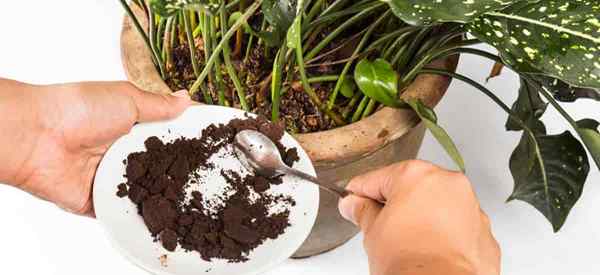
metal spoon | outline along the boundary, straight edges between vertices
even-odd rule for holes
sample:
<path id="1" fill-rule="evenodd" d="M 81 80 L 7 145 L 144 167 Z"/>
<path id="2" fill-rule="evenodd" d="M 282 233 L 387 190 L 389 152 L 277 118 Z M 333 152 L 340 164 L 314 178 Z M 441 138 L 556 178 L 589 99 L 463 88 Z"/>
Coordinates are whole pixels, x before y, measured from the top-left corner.
<path id="1" fill-rule="evenodd" d="M 236 154 L 241 163 L 248 169 L 255 172 L 260 175 L 271 178 L 283 175 L 291 175 L 308 181 L 318 185 L 321 188 L 343 198 L 350 194 L 347 190 L 336 185 L 319 181 L 317 178 L 310 175 L 289 167 L 283 162 L 279 151 L 275 144 L 267 136 L 257 131 L 249 130 L 245 130 L 238 133 L 235 137 L 234 145 Z"/>

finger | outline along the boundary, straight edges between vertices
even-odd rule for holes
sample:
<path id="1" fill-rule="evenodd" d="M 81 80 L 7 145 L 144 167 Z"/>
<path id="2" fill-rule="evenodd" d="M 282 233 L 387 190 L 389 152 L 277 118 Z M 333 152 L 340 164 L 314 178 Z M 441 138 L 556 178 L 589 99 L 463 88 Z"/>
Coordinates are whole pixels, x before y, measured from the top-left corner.
<path id="1" fill-rule="evenodd" d="M 357 196 L 353 195 L 349 195 L 340 201 L 338 206 L 341 216 L 350 221 L 356 225 L 360 227 L 363 232 L 367 232 L 381 211 L 383 206 L 379 203 L 370 199 Z"/>
<path id="2" fill-rule="evenodd" d="M 192 102 L 187 91 L 180 91 L 170 95 L 155 94 L 138 90 L 136 92 L 130 93 L 137 109 L 137 122 L 145 122 L 165 120 L 174 118 L 181 114 L 187 108 L 192 105 Z"/>
<path id="3" fill-rule="evenodd" d="M 366 197 L 378 201 L 386 201 L 390 199 L 393 192 L 397 189 L 399 184 L 406 182 L 407 183 L 413 182 L 421 176 L 435 169 L 441 169 L 436 166 L 428 162 L 417 160 L 411 160 L 402 162 L 377 170 L 368 173 L 357 177 L 351 180 L 346 189 L 359 196 Z"/>

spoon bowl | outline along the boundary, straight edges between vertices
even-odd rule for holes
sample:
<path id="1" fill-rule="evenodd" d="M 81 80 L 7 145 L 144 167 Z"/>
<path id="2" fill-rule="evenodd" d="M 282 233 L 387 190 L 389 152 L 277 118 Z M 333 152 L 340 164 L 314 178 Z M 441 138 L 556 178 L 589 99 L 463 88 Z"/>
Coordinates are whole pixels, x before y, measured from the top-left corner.
<path id="1" fill-rule="evenodd" d="M 317 185 L 324 190 L 328 191 L 342 198 L 350 194 L 345 189 L 336 185 L 319 181 L 317 178 L 287 166 L 283 161 L 276 145 L 266 136 L 258 131 L 250 130 L 245 130 L 240 132 L 235 136 L 234 145 L 236 154 L 241 163 L 249 170 L 265 177 L 275 177 L 283 175 L 290 175 L 308 181 Z"/>

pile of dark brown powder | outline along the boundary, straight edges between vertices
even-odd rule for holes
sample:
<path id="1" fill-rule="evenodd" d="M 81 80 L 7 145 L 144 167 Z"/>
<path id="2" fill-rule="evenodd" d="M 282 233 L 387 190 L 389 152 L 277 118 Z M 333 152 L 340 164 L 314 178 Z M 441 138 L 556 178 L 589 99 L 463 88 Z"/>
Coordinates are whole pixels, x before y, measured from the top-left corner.
<path id="1" fill-rule="evenodd" d="M 126 161 L 126 182 L 118 186 L 117 197 L 127 197 L 137 205 L 138 210 L 151 234 L 169 251 L 173 251 L 179 246 L 188 251 L 197 251 L 204 260 L 219 259 L 226 259 L 232 262 L 242 262 L 247 260 L 245 255 L 268 239 L 277 239 L 289 225 L 289 206 L 296 205 L 291 197 L 270 195 L 267 191 L 273 185 L 282 184 L 281 179 L 268 179 L 260 176 L 250 175 L 243 177 L 238 172 L 225 170 L 218 171 L 230 186 L 228 190 L 236 192 L 228 197 L 223 194 L 223 204 L 210 204 L 199 191 L 191 192 L 191 199 L 186 194 L 186 189 L 195 184 L 212 184 L 198 177 L 197 171 L 220 169 L 208 162 L 213 155 L 232 143 L 235 136 L 239 131 L 250 129 L 260 131 L 276 143 L 286 163 L 290 165 L 299 160 L 296 148 L 286 149 L 280 142 L 284 132 L 282 128 L 272 124 L 264 118 L 236 119 L 225 125 L 211 125 L 203 131 L 201 137 L 196 139 L 179 138 L 172 142 L 165 144 L 157 137 L 148 138 L 145 143 L 146 151 L 130 154 Z M 288 208 L 276 214 L 269 214 L 270 206 L 283 202 Z M 258 196 L 254 201 L 250 199 L 251 188 Z"/>

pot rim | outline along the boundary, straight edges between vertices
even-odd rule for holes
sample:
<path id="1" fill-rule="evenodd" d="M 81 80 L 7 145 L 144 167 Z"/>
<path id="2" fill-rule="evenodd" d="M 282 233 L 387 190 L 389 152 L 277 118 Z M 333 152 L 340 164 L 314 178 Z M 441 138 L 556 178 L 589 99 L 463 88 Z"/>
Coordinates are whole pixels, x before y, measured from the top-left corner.
<path id="1" fill-rule="evenodd" d="M 369 155 L 402 136 L 419 124 L 418 116 L 411 110 L 385 107 L 380 109 L 370 116 L 357 122 L 329 130 L 303 134 L 294 135 L 315 164 L 321 165 L 342 160 L 349 161 Z M 168 94 L 172 92 L 160 76 L 151 60 L 151 54 L 134 27 L 128 15 L 124 17 L 121 35 L 121 57 L 127 79 L 139 88 L 153 93 Z M 451 78 L 438 75 L 419 75 L 416 79 L 402 94 L 402 99 L 417 98 L 423 101 L 427 106 L 434 107 L 440 101 L 450 84 Z M 432 62 L 429 67 L 455 71 L 458 63 L 458 56 L 453 56 Z M 147 22 L 142 10 L 132 4 L 132 9 L 143 27 L 147 29 Z"/>

